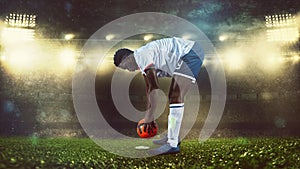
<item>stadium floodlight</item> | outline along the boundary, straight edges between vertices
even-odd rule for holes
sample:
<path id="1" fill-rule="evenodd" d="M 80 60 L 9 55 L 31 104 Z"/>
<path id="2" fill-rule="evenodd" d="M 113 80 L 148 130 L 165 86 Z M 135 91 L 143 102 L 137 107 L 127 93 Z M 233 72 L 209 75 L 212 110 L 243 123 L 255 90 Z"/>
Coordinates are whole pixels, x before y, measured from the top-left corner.
<path id="1" fill-rule="evenodd" d="M 153 37 L 153 35 L 151 34 L 146 35 L 144 36 L 144 40 L 147 41 L 151 40 Z"/>
<path id="2" fill-rule="evenodd" d="M 2 34 L 3 41 L 6 43 L 10 43 L 20 42 L 20 40 L 33 40 L 35 35 L 35 31 L 32 29 L 20 28 L 16 28 L 8 27 L 3 29 Z"/>
<path id="3" fill-rule="evenodd" d="M 5 23 L 6 27 L 3 30 L 2 35 L 4 42 L 14 42 L 12 43 L 18 42 L 21 40 L 33 40 L 35 35 L 35 31 L 34 29 L 36 26 L 36 15 L 22 14 L 14 13 L 12 13 L 5 17 Z"/>
<path id="4" fill-rule="evenodd" d="M 298 63 L 300 60 L 300 56 L 299 55 L 295 55 L 291 57 L 293 63 Z"/>
<path id="5" fill-rule="evenodd" d="M 32 28 L 36 27 L 36 15 L 24 14 L 22 14 L 12 13 L 5 17 L 5 24 L 6 24 L 12 27 L 21 27 Z"/>
<path id="6" fill-rule="evenodd" d="M 295 26 L 295 28 L 282 28 L 271 30 L 267 30 L 267 33 L 268 41 L 286 42 L 293 42 L 298 40 L 299 34 L 298 30 Z"/>
<path id="7" fill-rule="evenodd" d="M 113 34 L 109 34 L 107 35 L 106 35 L 105 39 L 109 41 L 115 38 L 115 35 Z"/>
<path id="8" fill-rule="evenodd" d="M 265 24 L 268 29 L 267 32 L 267 39 L 268 41 L 279 42 L 292 42 L 297 41 L 299 37 L 299 33 L 296 22 L 296 18 L 294 15 L 290 14 L 280 14 L 278 15 L 273 15 L 265 16 Z"/>
<path id="9" fill-rule="evenodd" d="M 71 34 L 67 34 L 64 36 L 65 40 L 70 40 L 74 38 L 76 36 L 74 34 L 70 33 Z"/>
<path id="10" fill-rule="evenodd" d="M 226 35 L 221 35 L 220 37 L 219 35 L 219 40 L 223 42 L 224 41 L 228 39 L 228 36 Z"/>

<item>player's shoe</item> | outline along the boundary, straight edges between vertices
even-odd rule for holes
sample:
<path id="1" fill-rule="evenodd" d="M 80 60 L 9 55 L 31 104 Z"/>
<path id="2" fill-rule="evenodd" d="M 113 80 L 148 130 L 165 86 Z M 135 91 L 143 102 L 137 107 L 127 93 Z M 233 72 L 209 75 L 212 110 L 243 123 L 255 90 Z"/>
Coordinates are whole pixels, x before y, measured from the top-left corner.
<path id="1" fill-rule="evenodd" d="M 180 152 L 180 148 L 179 146 L 175 147 L 170 146 L 170 144 L 165 144 L 160 147 L 155 149 L 153 149 L 149 150 L 148 153 L 150 155 L 162 155 L 173 154 L 178 153 Z"/>
<path id="2" fill-rule="evenodd" d="M 163 138 L 162 138 L 158 140 L 154 140 L 153 143 L 154 144 L 158 145 L 162 145 L 167 144 L 167 139 L 168 141 L 167 135 L 164 135 Z M 178 143 L 178 147 L 181 143 L 180 138 L 178 138 L 179 142 Z"/>

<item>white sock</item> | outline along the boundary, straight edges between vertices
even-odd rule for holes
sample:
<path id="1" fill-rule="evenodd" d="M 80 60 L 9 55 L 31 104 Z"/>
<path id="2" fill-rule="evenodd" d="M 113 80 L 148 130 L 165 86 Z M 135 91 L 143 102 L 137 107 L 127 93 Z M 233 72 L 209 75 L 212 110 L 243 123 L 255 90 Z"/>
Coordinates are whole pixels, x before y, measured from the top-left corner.
<path id="1" fill-rule="evenodd" d="M 183 117 L 184 107 L 184 103 L 180 103 L 176 104 L 170 104 L 170 110 L 168 118 L 168 140 L 167 142 L 173 147 L 177 147 L 179 140 L 178 140 L 180 128 Z"/>

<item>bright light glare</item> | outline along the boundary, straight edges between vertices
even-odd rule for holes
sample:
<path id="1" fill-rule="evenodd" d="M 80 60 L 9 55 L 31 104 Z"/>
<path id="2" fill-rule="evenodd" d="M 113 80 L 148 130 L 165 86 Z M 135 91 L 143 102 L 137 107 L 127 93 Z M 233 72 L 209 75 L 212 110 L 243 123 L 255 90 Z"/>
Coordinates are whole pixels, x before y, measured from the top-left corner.
<path id="1" fill-rule="evenodd" d="M 4 28 L 2 32 L 2 36 L 4 43 L 15 43 L 26 40 L 34 40 L 35 30 L 31 29 L 21 28 Z"/>
<path id="2" fill-rule="evenodd" d="M 228 39 L 228 36 L 226 35 L 221 35 L 220 37 L 219 35 L 219 40 L 222 41 L 224 41 Z"/>
<path id="3" fill-rule="evenodd" d="M 58 75 L 65 75 L 65 73 L 69 73 L 74 67 L 77 56 L 76 48 L 71 46 L 61 47 L 61 43 L 51 43 L 35 40 L 36 41 L 25 42 L 27 43 L 21 42 L 17 44 L 14 43 L 9 45 L 5 44 L 3 53 L 0 54 L 0 58 L 1 64 L 5 70 L 13 75 L 25 74 L 29 73 L 33 71 L 39 71 L 54 72 Z"/>
<path id="4" fill-rule="evenodd" d="M 98 67 L 98 72 L 107 72 L 112 71 L 115 67 L 112 61 L 110 60 L 104 60 Z"/>
<path id="5" fill-rule="evenodd" d="M 7 62 L 12 69 L 13 67 L 17 70 L 22 70 L 32 68 L 33 64 L 34 66 L 33 57 L 35 56 L 30 55 L 30 51 L 29 53 L 23 49 L 25 51 L 20 50 L 20 51 L 17 50 L 12 52 L 5 58 L 5 62 Z"/>
<path id="6" fill-rule="evenodd" d="M 66 34 L 64 38 L 67 40 L 70 40 L 74 38 L 76 36 L 73 34 Z"/>
<path id="7" fill-rule="evenodd" d="M 267 33 L 268 41 L 275 41 L 292 42 L 297 41 L 299 37 L 299 33 L 298 28 L 294 27 L 295 28 L 282 28 L 270 30 L 267 30 Z"/>
<path id="8" fill-rule="evenodd" d="M 205 59 L 204 61 L 203 59 L 203 64 L 201 65 L 206 66 L 208 65 L 208 61 Z"/>
<path id="9" fill-rule="evenodd" d="M 8 72 L 13 73 L 26 73 L 38 68 L 41 64 L 40 60 L 45 57 L 41 54 L 45 53 L 40 50 L 39 44 L 35 41 L 22 41 L 18 43 L 17 42 L 9 44 L 5 43 L 4 46 L 4 52 L 1 57 L 1 61 L 3 66 Z"/>
<path id="10" fill-rule="evenodd" d="M 279 65 L 277 64 L 281 63 L 285 61 L 285 59 L 281 57 L 272 56 L 268 56 L 270 57 L 267 57 L 267 61 L 266 65 L 274 67 L 273 66 Z"/>
<path id="11" fill-rule="evenodd" d="M 0 57 L 1 61 L 5 61 L 7 57 L 5 56 L 7 55 L 1 55 L 1 59 Z"/>
<path id="12" fill-rule="evenodd" d="M 295 56 L 291 56 L 293 57 L 291 58 L 294 64 L 295 63 L 296 63 L 300 61 L 300 56 L 296 55 L 293 55 Z"/>
<path id="13" fill-rule="evenodd" d="M 187 34 L 186 34 L 182 36 L 182 39 L 188 40 L 191 39 L 191 35 Z"/>
<path id="14" fill-rule="evenodd" d="M 148 41 L 152 39 L 153 37 L 153 35 L 149 34 L 150 35 L 145 35 L 144 38 L 145 41 Z"/>
<path id="15" fill-rule="evenodd" d="M 277 70 L 282 67 L 282 66 L 286 60 L 286 59 L 279 55 L 275 54 L 270 54 L 267 56 L 265 56 L 265 58 L 261 60 L 264 64 L 262 65 L 264 70 L 270 71 L 273 72 Z"/>
<path id="16" fill-rule="evenodd" d="M 242 57 L 244 56 L 238 51 L 232 51 L 225 54 L 225 59 L 229 69 L 234 70 L 239 70 L 244 67 L 244 61 Z"/>
<path id="17" fill-rule="evenodd" d="M 61 63 L 65 66 L 73 66 L 75 64 L 76 60 L 76 52 L 74 50 L 70 49 L 65 49 L 60 53 L 60 57 Z"/>
<path id="18" fill-rule="evenodd" d="M 113 39 L 114 39 L 115 35 L 113 34 L 109 34 L 104 38 L 109 41 Z"/>

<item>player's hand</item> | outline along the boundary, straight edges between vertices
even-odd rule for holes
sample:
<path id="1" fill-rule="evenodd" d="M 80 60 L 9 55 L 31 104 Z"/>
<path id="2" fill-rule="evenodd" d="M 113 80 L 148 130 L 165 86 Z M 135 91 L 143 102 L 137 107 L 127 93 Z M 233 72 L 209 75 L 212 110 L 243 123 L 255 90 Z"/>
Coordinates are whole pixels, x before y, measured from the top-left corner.
<path id="1" fill-rule="evenodd" d="M 157 127 L 156 122 L 154 121 L 147 123 L 140 124 L 144 126 L 143 128 L 144 132 L 151 133 L 155 132 L 154 131 Z"/>

